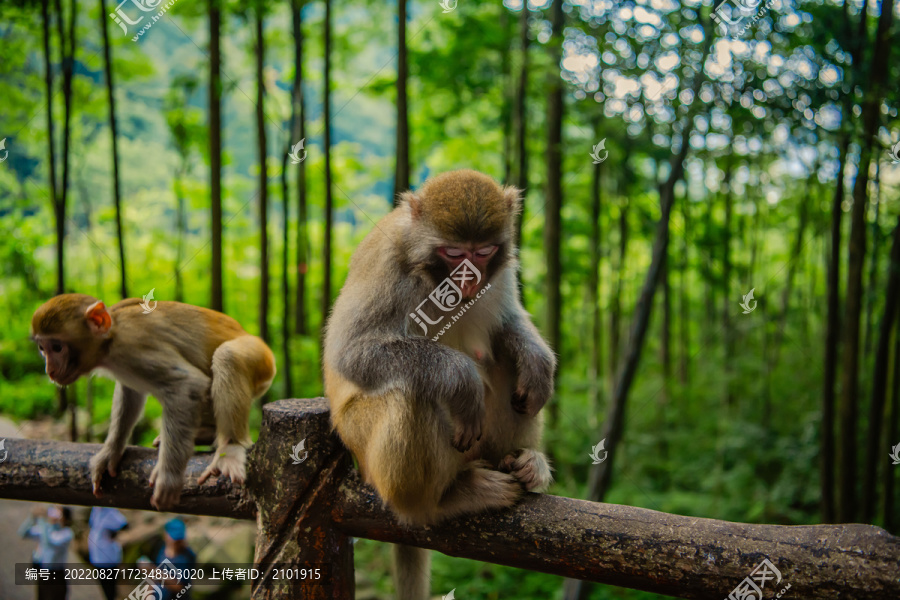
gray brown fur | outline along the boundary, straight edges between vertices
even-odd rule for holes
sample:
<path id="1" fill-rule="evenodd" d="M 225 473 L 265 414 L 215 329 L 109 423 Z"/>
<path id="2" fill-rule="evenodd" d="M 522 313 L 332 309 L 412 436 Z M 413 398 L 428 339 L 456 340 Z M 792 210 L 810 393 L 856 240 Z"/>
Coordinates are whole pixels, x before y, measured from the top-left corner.
<path id="1" fill-rule="evenodd" d="M 552 394 L 555 358 L 519 302 L 516 280 L 517 259 L 512 237 L 520 203 L 517 189 L 501 187 L 487 176 L 473 171 L 457 171 L 434 177 L 418 192 L 405 194 L 401 205 L 380 221 L 355 252 L 345 284 L 331 314 L 325 338 L 324 369 L 334 428 L 358 460 L 363 475 L 402 521 L 425 524 L 459 515 L 512 506 L 524 491 L 543 491 L 552 480 L 546 458 L 537 450 L 543 433 L 540 410 Z M 436 256 L 436 249 L 447 244 L 490 244 L 500 247 L 487 266 L 480 289 L 491 286 L 436 342 L 432 338 L 445 321 L 423 333 L 408 316 L 450 272 Z M 403 600 L 421 598 L 422 583 L 416 574 L 424 563 L 406 551 L 408 567 L 398 563 L 398 596 Z"/>

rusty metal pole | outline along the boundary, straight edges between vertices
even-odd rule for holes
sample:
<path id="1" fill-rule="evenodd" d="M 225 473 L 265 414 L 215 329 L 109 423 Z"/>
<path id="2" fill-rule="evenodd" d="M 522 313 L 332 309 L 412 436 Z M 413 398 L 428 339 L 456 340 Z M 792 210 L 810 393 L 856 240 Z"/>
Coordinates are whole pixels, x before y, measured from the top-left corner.
<path id="1" fill-rule="evenodd" d="M 248 486 L 257 503 L 257 541 L 254 561 L 265 575 L 253 585 L 252 600 L 353 600 L 355 593 L 352 540 L 333 525 L 332 514 L 340 484 L 352 467 L 350 455 L 331 431 L 327 401 L 323 398 L 309 400 L 284 400 L 263 406 L 263 423 L 249 463 Z"/>

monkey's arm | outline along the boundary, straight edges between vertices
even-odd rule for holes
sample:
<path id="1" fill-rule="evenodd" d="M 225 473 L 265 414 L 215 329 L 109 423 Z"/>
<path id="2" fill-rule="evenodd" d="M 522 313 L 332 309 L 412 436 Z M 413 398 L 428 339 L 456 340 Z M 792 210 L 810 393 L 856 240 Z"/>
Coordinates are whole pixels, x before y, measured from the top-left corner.
<path id="1" fill-rule="evenodd" d="M 549 399 L 553 392 L 556 359 L 553 353 L 523 309 L 519 309 L 505 317 L 502 327 L 493 334 L 494 346 L 514 362 L 517 374 L 517 384 L 512 400 L 512 405 L 516 411 L 532 417 L 536 415 Z"/>
<path id="2" fill-rule="evenodd" d="M 110 419 L 110 426 L 106 440 L 100 452 L 93 456 L 90 462 L 92 475 L 93 491 L 95 495 L 99 496 L 101 490 L 100 486 L 103 473 L 107 472 L 112 476 L 116 476 L 116 469 L 124 451 L 125 446 L 134 426 L 142 413 L 146 398 L 145 394 L 128 387 L 117 381 L 114 390 L 112 412 Z"/>
<path id="3" fill-rule="evenodd" d="M 464 452 L 480 437 L 484 412 L 484 389 L 475 362 L 463 353 L 426 338 L 401 336 L 394 334 L 377 335 L 370 333 L 359 338 L 353 339 L 342 346 L 334 364 L 336 371 L 342 376 L 365 390 L 375 390 L 388 386 L 395 386 L 408 392 L 412 402 L 436 402 L 446 407 L 453 419 L 455 427 L 453 446 Z"/>

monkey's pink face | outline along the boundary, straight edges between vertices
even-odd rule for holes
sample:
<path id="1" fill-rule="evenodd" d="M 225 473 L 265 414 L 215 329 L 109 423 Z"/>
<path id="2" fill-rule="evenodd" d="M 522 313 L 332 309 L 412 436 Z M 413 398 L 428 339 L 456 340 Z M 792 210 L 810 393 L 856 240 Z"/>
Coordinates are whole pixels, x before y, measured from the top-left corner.
<path id="1" fill-rule="evenodd" d="M 482 276 L 480 280 L 474 279 L 462 286 L 463 298 L 468 299 L 473 298 L 477 292 L 479 287 L 484 283 L 488 265 L 499 249 L 498 245 L 484 245 L 478 246 L 473 244 L 464 246 L 446 246 L 438 248 L 438 254 L 445 262 L 451 272 L 459 266 L 464 260 L 468 260 L 472 263 Z"/>
<path id="2" fill-rule="evenodd" d="M 69 348 L 68 344 L 60 340 L 49 338 L 35 337 L 38 348 L 45 360 L 46 366 L 46 372 L 50 379 L 59 385 L 64 386 L 73 383 L 80 375 L 79 371 L 75 365 L 70 361 Z"/>

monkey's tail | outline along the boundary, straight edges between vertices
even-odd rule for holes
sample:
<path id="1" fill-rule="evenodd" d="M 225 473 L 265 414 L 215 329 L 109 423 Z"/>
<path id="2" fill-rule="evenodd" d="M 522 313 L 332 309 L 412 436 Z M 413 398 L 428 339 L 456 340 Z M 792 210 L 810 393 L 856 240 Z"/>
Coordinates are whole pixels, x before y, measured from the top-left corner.
<path id="1" fill-rule="evenodd" d="M 398 600 L 428 600 L 430 591 L 430 552 L 426 549 L 403 545 L 393 545 L 394 580 Z"/>

